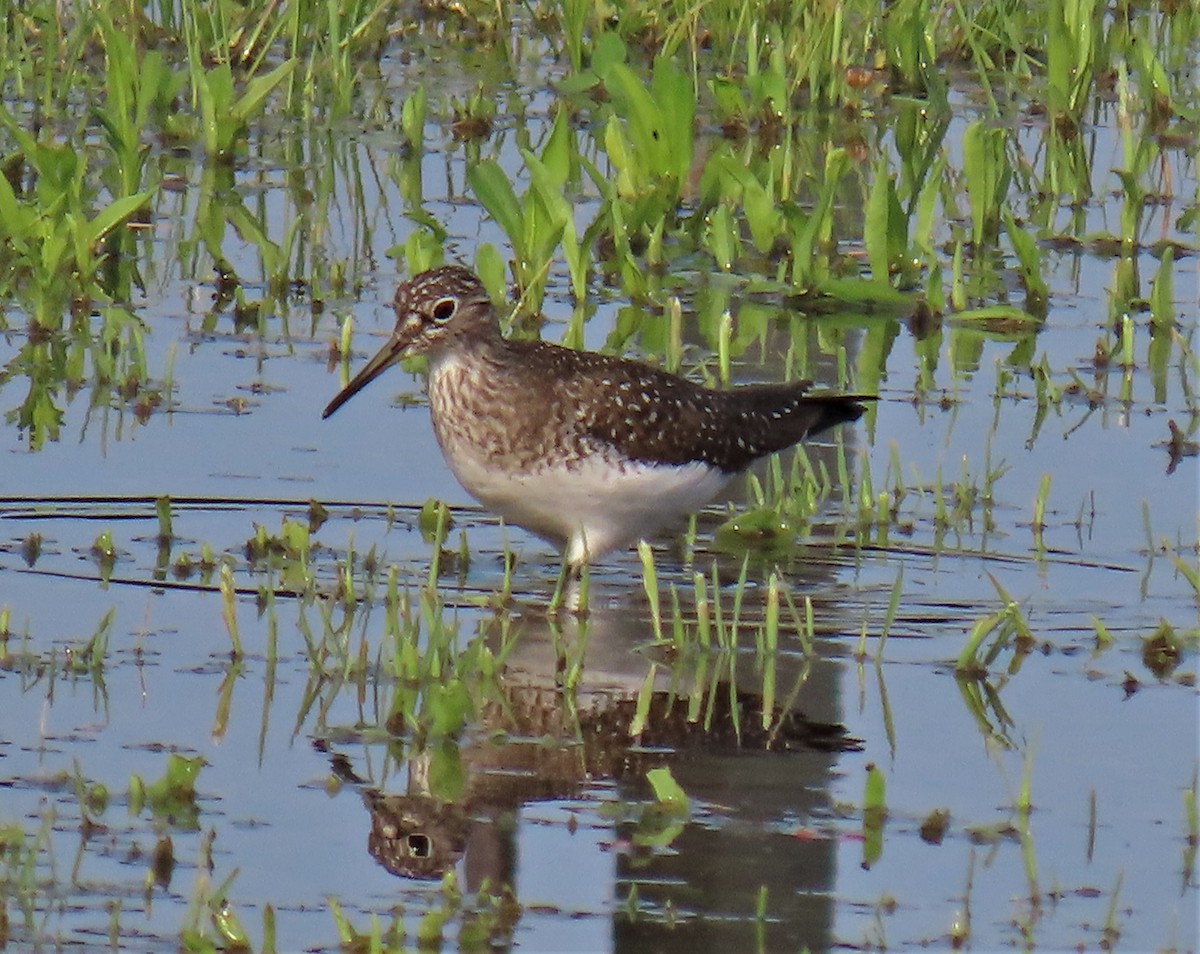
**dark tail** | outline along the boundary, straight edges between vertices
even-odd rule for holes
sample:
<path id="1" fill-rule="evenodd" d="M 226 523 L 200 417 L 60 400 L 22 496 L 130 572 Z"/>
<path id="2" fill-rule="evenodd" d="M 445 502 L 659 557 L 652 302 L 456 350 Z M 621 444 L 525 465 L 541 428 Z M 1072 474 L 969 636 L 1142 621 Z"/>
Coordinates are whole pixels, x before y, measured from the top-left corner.
<path id="1" fill-rule="evenodd" d="M 740 387 L 727 392 L 738 396 L 737 403 L 730 406 L 720 453 L 713 454 L 714 462 L 729 472 L 741 470 L 757 459 L 788 447 L 840 424 L 857 420 L 866 412 L 865 402 L 878 399 L 872 395 L 811 394 L 805 381 L 790 386 L 770 385 Z"/>
<path id="2" fill-rule="evenodd" d="M 863 395 L 835 395 L 821 396 L 808 396 L 806 402 L 818 411 L 813 421 L 809 426 L 804 436 L 809 437 L 820 433 L 842 423 L 852 422 L 862 417 L 866 410 L 864 402 L 877 400 L 877 396 Z"/>

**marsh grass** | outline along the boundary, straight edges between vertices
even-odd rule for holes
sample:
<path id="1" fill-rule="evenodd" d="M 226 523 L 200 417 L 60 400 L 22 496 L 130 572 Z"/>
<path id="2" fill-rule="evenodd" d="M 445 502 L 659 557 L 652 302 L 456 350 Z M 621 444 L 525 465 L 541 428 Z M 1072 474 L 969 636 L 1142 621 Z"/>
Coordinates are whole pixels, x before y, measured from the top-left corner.
<path id="1" fill-rule="evenodd" d="M 470 0 L 400 21 L 390 4 L 152 3 L 143 11 L 33 0 L 0 27 L 0 236 L 0 325 L 17 344 L 0 377 L 7 417 L 37 450 L 63 437 L 64 405 L 83 388 L 93 409 L 127 408 L 139 426 L 174 408 L 173 358 L 156 367 L 142 303 L 152 282 L 180 278 L 212 293 L 195 333 L 225 342 L 292 346 L 318 338 L 322 313 L 376 294 L 374 181 L 393 185 L 400 202 L 379 215 L 400 221 L 389 253 L 411 274 L 463 251 L 425 203 L 424 162 L 444 154 L 453 207 L 475 200 L 509 244 L 477 246 L 473 259 L 497 303 L 516 285 L 515 318 L 536 318 L 559 291 L 574 300 L 568 341 L 582 343 L 591 300 L 610 295 L 628 303 L 605 346 L 640 349 L 695 377 L 727 385 L 782 332 L 788 375 L 834 375 L 833 385 L 873 392 L 887 384 L 888 360 L 905 324 L 914 332 L 914 406 L 952 411 L 960 395 L 936 388 L 949 361 L 954 389 L 979 373 L 987 350 L 1005 345 L 995 400 L 1032 390 L 1037 409 L 1030 439 L 1081 395 L 1089 408 L 1151 409 L 1178 383 L 1193 408 L 1194 347 L 1180 323 L 1175 276 L 1194 248 L 1196 198 L 1175 193 L 1195 150 L 1194 4 L 1129 17 L 1092 2 L 787 5 L 771 9 L 727 1 L 629 5 L 618 18 L 576 0 L 511 8 Z M 427 538 L 418 567 L 391 565 L 380 549 L 325 541 L 289 500 L 277 533 L 254 523 L 238 545 L 180 543 L 173 524 L 196 501 L 149 497 L 159 554 L 141 582 L 164 588 L 166 573 L 217 594 L 230 649 L 217 690 L 212 735 L 220 740 L 239 717 L 233 689 L 259 662 L 245 611 L 251 597 L 267 622 L 262 731 L 272 704 L 281 602 L 295 601 L 306 676 L 294 732 L 328 733 L 339 701 L 349 695 L 363 717 L 351 732 L 410 748 L 458 741 L 496 690 L 515 632 L 504 612 L 514 593 L 512 559 L 496 591 L 464 598 L 496 609 L 495 632 L 466 633 L 449 590 L 475 572 L 468 534 L 453 543 L 445 505 L 411 517 Z M 633 725 L 646 727 L 654 681 L 667 668 L 697 681 L 693 716 L 708 726 L 718 692 L 737 692 L 737 657 L 752 658 L 767 731 L 774 702 L 796 697 L 777 685 L 778 661 L 790 650 L 812 662 L 820 652 L 819 596 L 790 587 L 786 561 L 817 521 L 834 512 L 834 556 L 861 561 L 865 552 L 950 558 L 972 536 L 987 556 L 1006 463 L 940 468 L 931 482 L 901 470 L 910 449 L 897 446 L 881 481 L 840 441 L 832 453 L 775 458 L 725 527 L 734 579 L 687 564 L 680 575 L 639 549 L 649 642 L 675 655 L 649 666 Z M 993 577 L 999 607 L 974 620 L 955 665 L 964 706 L 988 738 L 1014 747 L 1000 690 L 1035 640 L 1023 606 Z M 1053 296 L 1049 273 L 1060 252 L 1112 256 L 1111 288 L 1095 356 L 1058 367 L 1038 348 Z M 539 92 L 554 116 L 541 131 L 523 97 L 443 84 L 436 69 L 416 83 L 387 81 L 397 50 L 422 55 L 430 61 L 466 48 L 511 84 L 531 50 L 554 78 Z M 507 937 L 520 908 L 500 890 L 467 901 L 450 881 L 418 926 L 418 944 L 437 947 L 456 923 L 462 947 Z M 112 613 L 59 666 L 14 641 L 9 605 L 0 609 L 0 663 L 20 669 L 23 688 L 69 676 L 102 689 L 112 650 Z M 232 909 L 233 873 L 214 887 L 202 857 L 181 941 L 191 949 L 244 949 L 248 937 Z M 0 829 L 6 908 L 37 934 L 46 819 L 38 830 Z M 173 762 L 160 783 L 130 783 L 130 807 L 195 822 L 195 791 L 170 783 Z M 334 900 L 329 903 L 338 940 L 348 948 L 400 949 L 400 917 L 358 929 Z M 874 650 L 888 742 L 897 745 L 880 664 L 912 594 L 897 571 Z M 885 847 L 883 774 L 872 768 L 863 797 L 863 864 L 874 864 Z M 345 142 L 345 126 L 400 129 L 394 157 L 369 169 Z M 1146 534 L 1146 576 L 1160 553 L 1199 594 L 1193 552 Z M 126 556 L 108 529 L 81 547 L 110 585 Z M 1110 114 L 1121 131 L 1119 169 L 1101 169 L 1092 128 Z M 1026 784 L 1019 833 L 1031 899 L 1040 895 Z M 345 259 L 329 259 L 336 205 L 352 209 L 354 246 Z M 561 645 L 563 706 L 583 679 L 584 648 Z M 1048 473 L 1033 503 L 1034 550 L 1047 557 L 1049 489 Z M 1179 653 L 1171 626 L 1152 635 L 1147 665 Z M 1097 232 L 1085 210 L 1111 190 L 1119 205 Z M 355 324 L 345 318 L 328 353 L 349 363 Z M 1093 616 L 1098 651 L 1124 641 L 1124 632 Z M 1184 804 L 1191 848 L 1197 835 L 1194 780 Z M 31 533 L 21 551 L 29 568 L 41 559 L 41 536 Z M 1105 936 L 1116 941 L 1119 881 L 1111 896 Z M 707 298 L 692 289 L 693 276 L 719 276 Z M 273 911 L 263 910 L 263 951 L 273 947 Z M 666 847 L 672 824 L 638 832 Z M 361 508 L 391 527 L 396 507 Z M 1148 286 L 1142 275 L 1148 253 L 1159 261 Z M 281 125 L 303 142 L 279 146 Z M 970 123 L 950 103 L 970 99 Z M 916 528 L 931 544 L 900 542 Z M 638 912 L 636 885 L 624 902 Z"/>
<path id="2" fill-rule="evenodd" d="M 1019 667 L 1021 658 L 1030 651 L 1036 641 L 1019 605 L 993 575 L 988 575 L 1004 607 L 977 620 L 956 662 L 956 672 L 963 676 L 980 677 L 986 675 L 990 667 L 1004 650 L 1013 649 L 1014 655 L 1009 671 L 1014 674 Z"/>
<path id="3" fill-rule="evenodd" d="M 1153 123 L 1170 125 L 1194 105 L 1178 84 L 1176 37 L 1186 31 L 1187 11 L 1167 19 L 1158 33 L 1100 20 L 1081 5 L 1050 9 L 1044 22 L 1010 10 L 933 16 L 934 33 L 925 34 L 926 5 L 913 3 L 861 31 L 879 12 L 853 5 L 828 21 L 808 11 L 769 28 L 757 13 L 691 9 L 669 30 L 657 19 L 606 30 L 575 6 L 550 6 L 535 23 L 564 23 L 565 34 L 543 34 L 579 71 L 558 89 L 591 124 L 578 134 L 559 112 L 538 153 L 524 147 L 529 186 L 522 202 L 494 161 L 482 155 L 466 170 L 474 191 L 511 241 L 513 270 L 525 310 L 538 311 L 554 248 L 561 247 L 574 297 L 581 300 L 597 267 L 616 276 L 633 299 L 658 298 L 656 266 L 696 251 L 721 268 L 748 269 L 783 282 L 814 308 L 830 298 L 859 308 L 893 301 L 894 290 L 922 284 L 936 315 L 949 301 L 965 321 L 1010 322 L 1044 314 L 1047 291 L 1036 244 L 1054 225 L 1039 213 L 1034 235 L 1009 212 L 1014 184 L 1026 188 L 1026 170 L 1001 112 L 967 126 L 960 169 L 947 147 L 943 81 L 919 65 L 936 56 L 975 64 L 994 83 L 985 65 L 1013 57 L 1017 76 L 1042 69 L 1020 29 L 1044 37 L 1046 85 L 1032 89 L 1054 120 L 1047 135 L 1061 137 L 1093 95 L 1093 78 L 1121 67 L 1121 106 L 1131 118 L 1148 100 Z M 149 130 L 163 126 L 173 139 L 195 138 L 218 167 L 252 144 L 240 137 L 269 103 L 289 108 L 348 77 L 351 58 L 378 53 L 385 7 L 367 5 L 338 15 L 274 17 L 272 8 L 229 11 L 218 18 L 186 7 L 182 16 L 159 10 L 161 34 L 143 48 L 111 14 L 83 10 L 62 42 L 70 50 L 94 41 L 106 52 L 103 75 L 107 96 L 98 108 L 108 149 L 98 162 L 74 143 L 48 147 L 27 136 L 14 112 L 6 123 L 21 162 L 46 165 L 57 155 L 70 157 L 74 212 L 61 227 L 77 228 L 100 193 L 91 185 L 97 173 L 117 200 L 74 239 L 53 238 L 53 247 L 76 250 L 72 273 L 97 274 L 96 239 L 111 233 L 126 251 L 102 260 L 124 266 L 133 247 L 122 222 L 149 203 L 163 164 Z M 321 220 L 299 210 L 280 237 L 230 190 L 217 168 L 207 169 L 182 250 L 192 269 L 204 268 L 193 252 L 202 247 L 228 287 L 241 319 L 285 308 L 287 283 L 320 284 L 320 264 L 304 261 L 298 241 Z M 871 81 L 927 96 L 936 108 L 920 110 L 904 97 L 881 117 L 895 124 L 896 151 L 878 150 L 867 174 L 855 175 L 851 151 L 840 147 L 809 153 L 793 135 L 829 104 L 854 103 L 851 130 L 875 114 L 847 76 L 874 37 L 892 63 Z M 1159 140 L 1129 135 L 1121 178 L 1130 197 L 1119 241 L 1138 248 L 1145 196 L 1163 189 L 1147 185 Z M 271 294 L 260 302 L 247 300 L 226 253 L 228 225 L 259 250 Z M 693 163 L 692 119 L 714 113 L 787 147 L 764 152 L 752 139 L 719 138 Z M 427 120 L 460 108 L 452 98 L 431 102 L 422 86 L 396 107 L 407 143 L 421 148 Z M 1004 260 L 979 256 L 977 250 L 1006 236 L 1027 294 L 1024 308 L 971 304 L 1001 294 Z M 693 30 L 703 32 L 713 63 L 727 62 L 702 89 L 671 59 Z M 60 103 L 62 77 L 38 74 L 34 51 L 41 38 L 18 31 L 8 41 L 23 54 L 11 61 L 28 88 L 45 88 Z M 867 212 L 862 233 L 837 234 L 832 202 L 848 185 L 860 191 Z M 954 238 L 952 262 L 942 258 L 932 229 L 937 210 L 956 216 L 965 199 L 971 230 Z M 53 394 L 25 407 L 21 419 L 36 443 L 56 435 Z M 136 269 L 126 268 L 103 288 L 81 288 L 73 297 L 84 304 L 136 286 Z M 597 214 L 580 232 L 564 195 L 586 194 L 589 186 L 600 199 Z M 49 321 L 65 311 L 66 301 L 35 293 L 26 306 Z M 414 272 L 437 259 L 424 241 L 406 243 L 403 254 Z M 42 278 L 28 288 L 57 289 L 47 255 L 24 256 Z M 102 88 L 85 58 L 65 79 L 78 80 L 86 97 Z M 187 70 L 171 71 L 160 48 L 173 42 L 190 53 Z M 463 10 L 485 45 L 497 24 L 482 10 Z M 479 264 L 497 293 L 497 255 L 480 249 Z M 869 279 L 841 249 L 857 242 L 865 246 Z M 1166 367 L 1170 337 L 1158 334 L 1155 367 Z M 143 361 L 118 379 L 149 385 Z M 639 43 L 659 49 L 642 74 Z M 413 214 L 422 213 L 419 183 L 407 193 Z M 442 244 L 435 224 L 409 233 Z M 323 54 L 336 68 L 317 77 L 312 70 Z M 1121 60 L 1121 44 L 1137 40 L 1139 54 Z M 35 200 L 45 209 L 57 202 L 40 185 Z M 955 275 L 947 297 L 938 278 L 948 268 Z M 601 88 L 608 97 L 600 103 L 578 97 Z M 328 196 L 318 194 L 311 206 L 319 216 Z M 720 347 L 722 379 L 728 375 L 727 349 Z M 65 181 L 44 169 L 38 182 Z M 13 224 L 23 196 L 13 191 Z M 613 256 L 592 259 L 609 242 Z M 835 55 L 811 57 L 830 43 Z M 798 91 L 816 95 L 806 107 Z"/>

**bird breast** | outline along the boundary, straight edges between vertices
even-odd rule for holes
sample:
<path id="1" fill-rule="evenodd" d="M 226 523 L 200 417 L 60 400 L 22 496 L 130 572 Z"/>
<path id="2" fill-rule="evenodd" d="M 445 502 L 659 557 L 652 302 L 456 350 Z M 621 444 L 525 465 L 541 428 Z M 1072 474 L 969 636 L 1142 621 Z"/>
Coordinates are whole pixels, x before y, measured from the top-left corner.
<path id="1" fill-rule="evenodd" d="M 492 467 L 510 472 L 535 469 L 539 463 L 564 451 L 565 429 L 546 405 L 554 403 L 514 388 L 514 379 L 488 354 L 456 353 L 431 361 L 428 387 L 431 415 L 437 439 L 451 467 L 462 481 L 461 468 L 468 465 L 475 469 Z"/>

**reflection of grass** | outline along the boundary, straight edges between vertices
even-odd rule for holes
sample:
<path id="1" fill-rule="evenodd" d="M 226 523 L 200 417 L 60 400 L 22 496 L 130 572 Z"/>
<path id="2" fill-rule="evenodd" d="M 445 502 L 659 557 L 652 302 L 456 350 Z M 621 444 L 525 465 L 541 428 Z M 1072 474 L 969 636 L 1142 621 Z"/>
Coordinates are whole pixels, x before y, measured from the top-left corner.
<path id="1" fill-rule="evenodd" d="M 0 886 L 3 890 L 4 903 L 0 908 L 0 920 L 5 938 L 16 934 L 22 929 L 31 936 L 36 936 L 40 914 L 47 900 L 43 896 L 43 880 L 38 869 L 47 862 L 52 862 L 51 837 L 55 820 L 55 813 L 51 810 L 44 813 L 39 827 L 31 833 L 17 824 L 0 824 Z"/>

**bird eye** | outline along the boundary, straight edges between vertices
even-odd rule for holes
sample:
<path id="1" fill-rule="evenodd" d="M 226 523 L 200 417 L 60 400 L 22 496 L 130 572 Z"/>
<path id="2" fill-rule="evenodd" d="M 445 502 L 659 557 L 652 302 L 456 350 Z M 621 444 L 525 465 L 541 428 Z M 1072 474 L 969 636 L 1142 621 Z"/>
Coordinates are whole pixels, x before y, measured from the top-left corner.
<path id="1" fill-rule="evenodd" d="M 442 298 L 435 303 L 432 309 L 432 316 L 436 322 L 447 322 L 455 313 L 457 306 L 456 300 L 452 298 Z"/>

